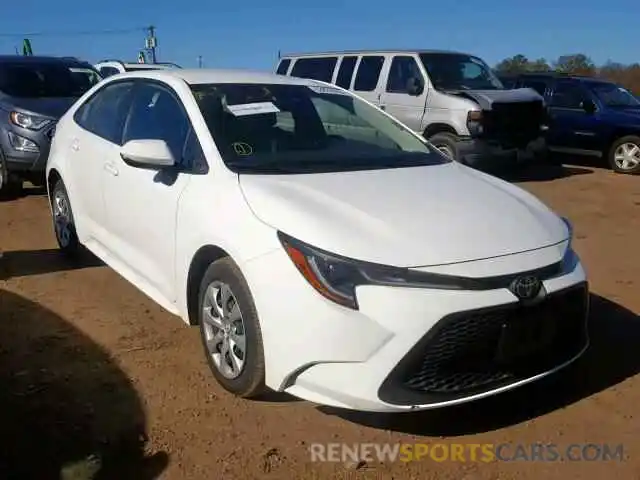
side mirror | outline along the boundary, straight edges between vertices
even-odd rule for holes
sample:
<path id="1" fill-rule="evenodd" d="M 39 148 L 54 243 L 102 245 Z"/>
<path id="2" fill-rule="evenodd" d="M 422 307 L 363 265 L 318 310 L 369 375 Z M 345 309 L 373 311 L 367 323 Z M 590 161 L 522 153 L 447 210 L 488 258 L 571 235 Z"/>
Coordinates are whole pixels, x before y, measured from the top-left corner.
<path id="1" fill-rule="evenodd" d="M 407 82 L 407 94 L 414 96 L 418 96 L 422 94 L 424 90 L 424 86 L 419 79 L 415 77 L 411 77 Z"/>
<path id="2" fill-rule="evenodd" d="M 588 99 L 581 102 L 581 106 L 585 112 L 589 114 L 593 114 L 596 110 L 597 109 L 595 104 L 592 99 Z"/>
<path id="3" fill-rule="evenodd" d="M 121 149 L 120 154 L 121 158 L 127 163 L 132 166 L 141 168 L 160 169 L 174 166 L 176 161 L 170 149 L 165 141 L 154 139 L 141 139 L 139 140 L 132 140 L 125 143 Z"/>

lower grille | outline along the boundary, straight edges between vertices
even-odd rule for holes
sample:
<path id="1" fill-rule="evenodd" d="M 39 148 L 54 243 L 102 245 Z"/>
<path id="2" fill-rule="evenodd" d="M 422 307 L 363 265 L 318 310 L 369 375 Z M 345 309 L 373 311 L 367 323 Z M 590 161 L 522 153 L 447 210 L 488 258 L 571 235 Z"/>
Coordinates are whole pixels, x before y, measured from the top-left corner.
<path id="1" fill-rule="evenodd" d="M 570 360 L 583 349 L 588 340 L 586 322 L 588 303 L 588 289 L 586 284 L 551 295 L 539 304 L 525 307 L 518 304 L 460 313 L 443 318 L 391 373 L 381 388 L 380 398 L 390 403 L 445 401 L 467 396 L 513 383 L 551 369 Z"/>
<path id="2" fill-rule="evenodd" d="M 491 110 L 483 112 L 483 137 L 497 142 L 505 148 L 523 148 L 530 142 L 540 137 L 541 133 L 541 127 L 546 121 L 546 111 L 542 101 L 533 101 L 531 102 L 494 103 Z"/>

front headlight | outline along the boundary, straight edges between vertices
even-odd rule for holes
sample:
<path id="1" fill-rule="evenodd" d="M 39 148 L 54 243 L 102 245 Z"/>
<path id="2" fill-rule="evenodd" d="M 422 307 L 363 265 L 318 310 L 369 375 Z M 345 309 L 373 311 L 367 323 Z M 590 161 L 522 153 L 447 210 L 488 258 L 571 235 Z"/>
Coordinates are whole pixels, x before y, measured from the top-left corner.
<path id="1" fill-rule="evenodd" d="M 573 240 L 573 226 L 569 219 L 565 217 L 560 217 L 565 224 L 568 230 L 567 247 L 563 256 L 562 263 L 562 269 L 561 274 L 564 275 L 570 273 L 574 270 L 578 263 L 579 259 L 573 248 L 572 244 Z"/>
<path id="2" fill-rule="evenodd" d="M 44 127 L 52 122 L 52 120 L 44 117 L 14 111 L 10 113 L 10 120 L 13 124 L 29 130 L 38 130 Z"/>
<path id="3" fill-rule="evenodd" d="M 376 285 L 453 290 L 481 290 L 486 287 L 480 282 L 470 278 L 465 278 L 414 271 L 406 268 L 387 266 L 365 262 L 344 257 L 324 251 L 293 238 L 279 231 L 278 236 L 286 252 L 300 273 L 313 288 L 326 298 L 343 306 L 357 310 L 358 306 L 355 291 L 356 287 L 360 285 Z"/>

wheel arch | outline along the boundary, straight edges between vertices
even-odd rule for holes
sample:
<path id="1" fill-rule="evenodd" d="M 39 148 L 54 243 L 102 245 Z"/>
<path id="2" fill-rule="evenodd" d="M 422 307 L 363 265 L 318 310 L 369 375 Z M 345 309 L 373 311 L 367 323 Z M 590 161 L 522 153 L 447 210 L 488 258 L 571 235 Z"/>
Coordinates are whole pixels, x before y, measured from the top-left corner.
<path id="1" fill-rule="evenodd" d="M 448 124 L 444 123 L 432 123 L 427 126 L 422 135 L 427 139 L 436 134 L 441 133 L 449 133 L 457 136 L 458 134 L 455 128 Z"/>
<path id="2" fill-rule="evenodd" d="M 198 301 L 199 287 L 203 277 L 210 264 L 222 258 L 228 257 L 232 258 L 230 254 L 222 248 L 216 245 L 204 245 L 197 250 L 190 263 L 187 276 L 186 289 L 186 302 L 188 323 L 193 326 L 198 325 L 199 321 L 198 308 Z"/>

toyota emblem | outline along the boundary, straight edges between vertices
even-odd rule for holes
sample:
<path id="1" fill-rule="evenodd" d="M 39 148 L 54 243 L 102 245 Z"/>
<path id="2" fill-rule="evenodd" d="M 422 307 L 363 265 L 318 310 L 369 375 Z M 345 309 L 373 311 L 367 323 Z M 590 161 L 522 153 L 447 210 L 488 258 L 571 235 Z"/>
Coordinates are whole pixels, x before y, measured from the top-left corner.
<path id="1" fill-rule="evenodd" d="M 515 296 L 524 301 L 531 300 L 537 297 L 542 288 L 542 283 L 536 276 L 523 276 L 515 279 L 510 286 L 511 291 Z"/>

